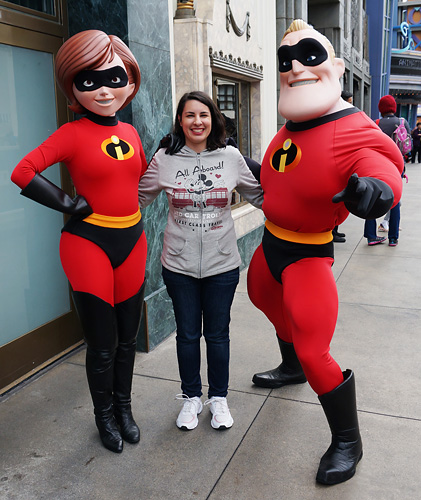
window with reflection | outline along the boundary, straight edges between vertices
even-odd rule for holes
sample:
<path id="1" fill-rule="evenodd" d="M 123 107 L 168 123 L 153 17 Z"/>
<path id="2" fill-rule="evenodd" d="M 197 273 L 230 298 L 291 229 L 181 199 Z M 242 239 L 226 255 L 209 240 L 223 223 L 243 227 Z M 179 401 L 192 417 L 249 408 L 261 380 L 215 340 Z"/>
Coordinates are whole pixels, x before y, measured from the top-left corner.
<path id="1" fill-rule="evenodd" d="M 19 6 L 24 7 L 43 13 L 51 15 L 55 15 L 55 0 L 7 0 L 8 2 Z"/>
<path id="2" fill-rule="evenodd" d="M 221 77 L 214 77 L 214 97 L 216 96 L 217 104 L 225 119 L 226 125 L 226 134 L 227 138 L 231 137 L 237 145 L 241 153 L 245 156 L 250 156 L 251 145 L 250 134 L 250 86 L 249 82 Z M 232 195 L 232 207 L 234 208 L 245 202 L 235 190 Z"/>

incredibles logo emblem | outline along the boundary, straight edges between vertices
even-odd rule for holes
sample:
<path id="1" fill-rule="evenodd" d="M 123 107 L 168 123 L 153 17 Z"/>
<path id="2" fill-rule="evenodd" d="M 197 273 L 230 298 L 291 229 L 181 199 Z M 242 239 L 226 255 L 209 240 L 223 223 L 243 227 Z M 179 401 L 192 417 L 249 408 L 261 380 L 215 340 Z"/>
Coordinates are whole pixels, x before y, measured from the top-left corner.
<path id="1" fill-rule="evenodd" d="M 114 159 L 119 160 L 126 160 L 130 158 L 134 155 L 134 150 L 132 146 L 118 137 L 114 135 L 102 142 L 101 147 L 102 151 L 108 156 Z"/>
<path id="2" fill-rule="evenodd" d="M 284 142 L 281 148 L 275 149 L 272 153 L 270 157 L 270 164 L 275 171 L 283 173 L 289 172 L 295 168 L 300 161 L 302 153 L 301 154 L 301 149 L 288 138 Z"/>

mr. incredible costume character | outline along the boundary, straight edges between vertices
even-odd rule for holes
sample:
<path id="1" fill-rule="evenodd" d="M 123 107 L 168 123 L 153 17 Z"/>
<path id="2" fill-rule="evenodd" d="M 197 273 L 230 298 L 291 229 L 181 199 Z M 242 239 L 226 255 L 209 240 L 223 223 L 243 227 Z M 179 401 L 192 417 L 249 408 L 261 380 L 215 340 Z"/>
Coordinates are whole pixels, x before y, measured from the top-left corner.
<path id="1" fill-rule="evenodd" d="M 88 382 L 94 406 L 95 419 L 102 442 L 106 448 L 119 453 L 123 448 L 123 440 L 134 444 L 139 441 L 140 433 L 131 411 L 131 387 L 136 348 L 136 338 L 140 323 L 143 304 L 146 255 L 146 240 L 138 204 L 138 183 L 147 166 L 141 142 L 136 131 L 131 125 L 119 122 L 114 112 L 128 104 L 137 91 L 140 81 L 139 67 L 127 46 L 119 39 L 96 30 L 91 30 L 75 35 L 62 46 L 56 57 L 56 74 L 59 84 L 71 103 L 70 109 L 87 116 L 76 121 L 63 125 L 42 144 L 23 158 L 13 171 L 12 180 L 22 189 L 21 194 L 48 207 L 72 215 L 63 228 L 60 243 L 60 259 L 73 291 L 73 299 L 82 325 L 87 346 L 86 367 Z M 41 175 L 44 170 L 58 162 L 65 162 L 78 195 L 73 199 Z"/>
<path id="2" fill-rule="evenodd" d="M 341 99 L 340 78 L 345 70 L 343 61 L 334 57 L 333 48 L 326 38 L 301 20 L 295 20 L 287 31 L 278 50 L 280 77 L 279 112 L 288 120 L 271 142 L 262 162 L 261 181 L 264 192 L 263 210 L 267 219 L 262 243 L 255 252 L 248 273 L 248 291 L 253 304 L 263 311 L 275 327 L 283 361 L 276 369 L 254 375 L 253 382 L 258 386 L 271 388 L 308 381 L 318 396 L 332 432 L 332 443 L 321 460 L 316 480 L 324 484 L 336 484 L 351 478 L 362 455 L 362 446 L 357 417 L 354 376 L 352 370 L 342 371 L 329 352 L 337 318 L 338 302 L 336 285 L 331 268 L 333 261 L 332 229 L 343 222 L 350 212 L 362 218 L 375 218 L 400 200 L 402 185 L 400 174 L 403 168 L 402 158 L 395 144 L 361 111 Z"/>

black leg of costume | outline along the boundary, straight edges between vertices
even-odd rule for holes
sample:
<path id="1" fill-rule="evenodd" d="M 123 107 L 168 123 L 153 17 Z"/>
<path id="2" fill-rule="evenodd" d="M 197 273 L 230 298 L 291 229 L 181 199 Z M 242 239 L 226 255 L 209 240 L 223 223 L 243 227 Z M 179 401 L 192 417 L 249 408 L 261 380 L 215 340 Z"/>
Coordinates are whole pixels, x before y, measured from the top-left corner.
<path id="1" fill-rule="evenodd" d="M 89 387 L 94 407 L 95 420 L 103 444 L 107 449 L 120 454 L 123 449 L 123 442 L 114 416 L 113 397 L 114 361 L 116 349 L 117 337 L 115 310 L 110 304 L 95 296 L 84 292 L 73 292 L 74 301 L 84 332 L 87 345 L 86 360 L 86 370 Z"/>
<path id="2" fill-rule="evenodd" d="M 332 441 L 330 446 L 321 459 L 316 478 L 316 481 L 323 484 L 331 485 L 343 482 L 351 478 L 355 473 L 357 464 L 361 459 L 363 454 L 362 447 L 362 442 L 359 429 L 356 404 L 355 381 L 352 370 L 346 370 L 344 373 L 344 382 L 330 392 L 318 397 L 321 403 L 329 424 L 332 435 Z"/>
<path id="3" fill-rule="evenodd" d="M 121 434 L 124 440 L 130 443 L 135 443 L 139 442 L 140 436 L 139 428 L 133 418 L 131 408 L 131 397 L 132 381 L 136 350 L 136 339 L 140 324 L 142 312 L 144 296 L 144 283 L 139 292 L 134 296 L 125 301 L 115 305 L 118 333 L 119 339 L 114 364 L 114 383 L 113 387 L 115 415 L 116 420 L 120 428 Z"/>
<path id="4" fill-rule="evenodd" d="M 277 337 L 282 357 L 282 363 L 276 368 L 266 372 L 258 373 L 253 376 L 252 382 L 259 387 L 272 388 L 278 388 L 286 385 L 303 383 L 307 381 L 306 377 L 303 371 L 300 363 L 295 352 L 293 344 L 282 341 L 279 337 Z"/>

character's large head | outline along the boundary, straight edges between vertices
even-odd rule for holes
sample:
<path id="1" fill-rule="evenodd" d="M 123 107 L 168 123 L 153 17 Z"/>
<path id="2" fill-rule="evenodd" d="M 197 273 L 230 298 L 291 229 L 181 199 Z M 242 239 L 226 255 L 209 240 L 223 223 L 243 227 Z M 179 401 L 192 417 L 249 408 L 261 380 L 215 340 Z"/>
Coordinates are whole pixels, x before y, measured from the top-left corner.
<path id="1" fill-rule="evenodd" d="M 337 111 L 343 107 L 344 102 L 341 98 L 341 88 L 340 79 L 345 69 L 344 61 L 335 57 L 334 49 L 327 38 L 302 20 L 295 20 L 285 33 L 278 51 L 278 57 L 280 76 L 280 91 L 278 109 L 280 114 L 287 119 L 296 122 L 301 122 L 309 120 Z"/>
<path id="2" fill-rule="evenodd" d="M 83 72 L 87 72 L 104 68 L 108 69 L 114 66 L 113 60 L 116 66 L 123 64 L 128 78 L 128 85 L 132 85 L 127 97 L 119 108 L 124 108 L 133 98 L 138 90 L 140 83 L 140 72 L 138 64 L 129 48 L 116 36 L 107 34 L 97 30 L 89 30 L 78 33 L 65 42 L 58 52 L 55 61 L 55 71 L 58 84 L 70 102 L 70 109 L 77 113 L 85 113 L 86 109 L 80 104 L 75 96 L 74 89 L 75 78 Z M 104 72 L 100 76 L 105 82 L 109 74 Z"/>

